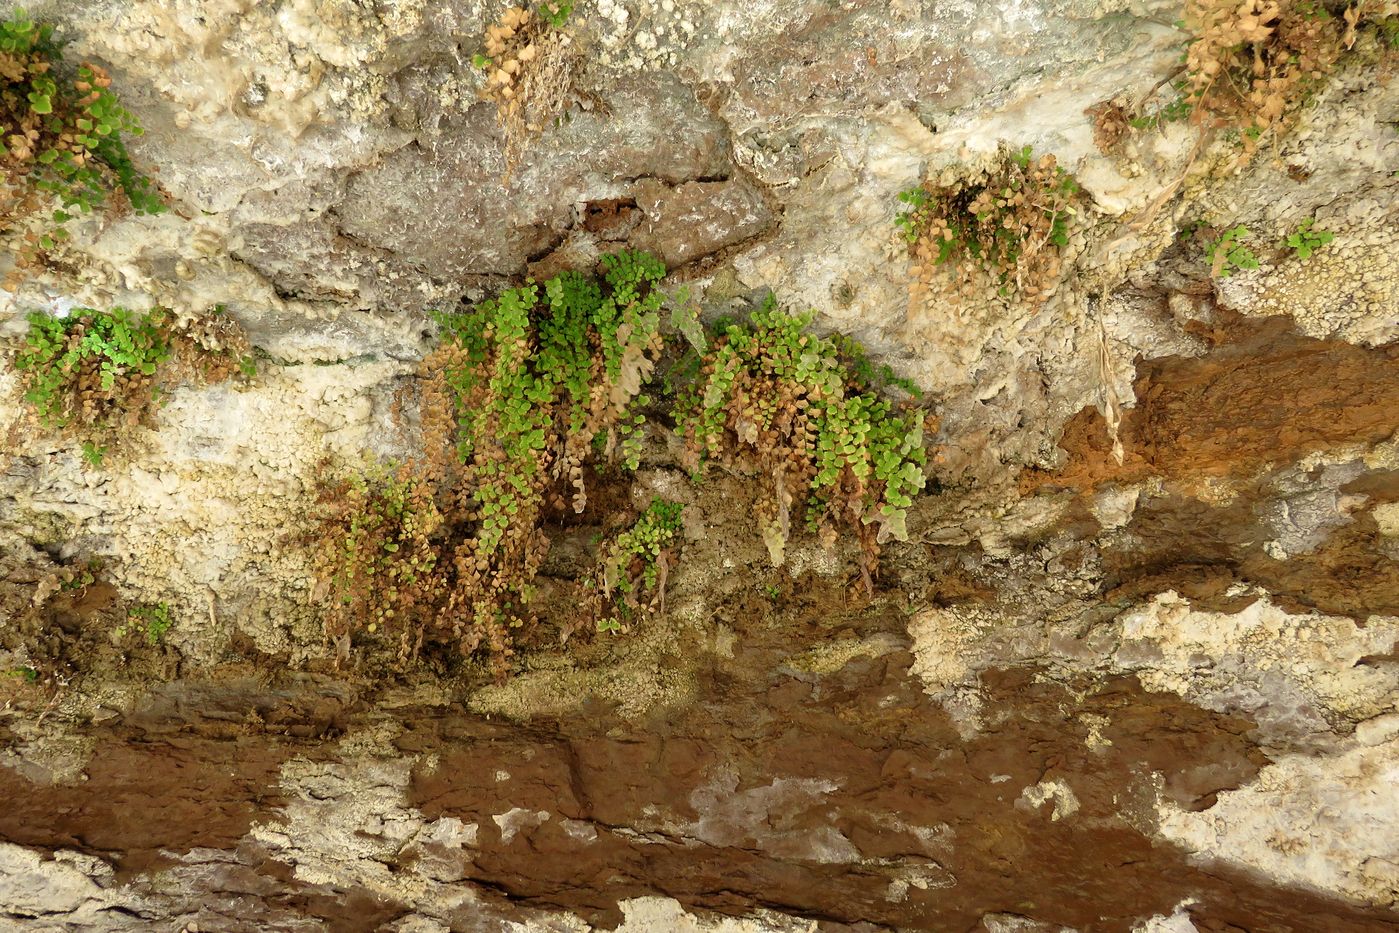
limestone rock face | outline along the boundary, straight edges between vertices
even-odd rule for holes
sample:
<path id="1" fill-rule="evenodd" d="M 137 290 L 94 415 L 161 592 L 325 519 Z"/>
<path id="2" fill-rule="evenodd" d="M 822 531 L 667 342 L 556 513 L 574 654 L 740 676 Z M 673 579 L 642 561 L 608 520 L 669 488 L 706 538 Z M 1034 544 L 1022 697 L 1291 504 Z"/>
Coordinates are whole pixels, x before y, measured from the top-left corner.
<path id="1" fill-rule="evenodd" d="M 504 5 L 473 0 L 49 0 L 28 5 L 68 40 L 66 60 L 100 62 L 147 131 L 130 148 L 172 207 L 159 217 L 95 213 L 0 300 L 0 928 L 28 931 L 704 931 L 1373 931 L 1399 928 L 1399 218 L 1399 61 L 1369 27 L 1280 135 L 1243 161 L 1239 141 L 1183 121 L 1133 133 L 1110 155 L 1096 146 L 1091 106 L 1167 93 L 1183 46 L 1179 5 L 1153 0 L 576 0 L 548 85 L 551 118 L 513 137 L 474 58 Z M 721 471 L 692 486 L 667 428 L 653 423 L 640 472 L 597 493 L 615 515 L 664 496 L 686 503 L 683 560 L 670 573 L 666 615 L 618 638 L 561 617 L 526 639 L 507 682 L 437 657 L 404 669 L 324 636 L 305 534 L 325 464 L 410 456 L 422 425 L 414 386 L 437 331 L 432 317 L 626 247 L 656 253 L 706 321 L 749 313 L 770 290 L 822 332 L 846 332 L 926 393 L 930 482 L 908 514 L 909 541 L 887 546 L 872 596 L 862 587 L 850 544 L 794 535 L 783 568 L 772 569 L 750 505 L 761 480 Z M 99 469 L 84 464 L 79 443 L 33 418 L 12 354 L 32 310 L 165 306 L 184 319 L 220 304 L 257 347 L 258 376 L 235 385 L 179 386 Z M 901 190 L 989 165 L 1002 145 L 1053 154 L 1084 189 L 1058 279 L 1042 304 L 988 293 L 928 300 L 909 292 L 918 273 L 893 222 Z M 542 585 L 591 574 L 604 518 L 554 524 Z M 1247 226 L 1257 268 L 1212 278 L 1201 231 Z M 157 645 L 120 636 L 130 605 L 166 603 L 176 622 Z M 1335 238 L 1304 260 L 1285 241 L 1305 219 Z"/>

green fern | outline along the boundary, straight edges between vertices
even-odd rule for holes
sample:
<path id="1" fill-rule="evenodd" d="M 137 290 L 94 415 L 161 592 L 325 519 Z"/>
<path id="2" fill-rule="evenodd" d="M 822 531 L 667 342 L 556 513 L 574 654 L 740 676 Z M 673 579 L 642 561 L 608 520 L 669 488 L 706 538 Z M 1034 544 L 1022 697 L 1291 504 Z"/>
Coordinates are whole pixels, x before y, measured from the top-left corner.
<path id="1" fill-rule="evenodd" d="M 807 523 L 814 531 L 854 517 L 857 526 L 878 523 L 882 537 L 906 538 L 905 515 L 915 492 L 924 486 L 922 422 L 916 412 L 901 411 L 877 393 L 870 377 L 874 373 L 861 349 L 846 338 L 821 337 L 807 332 L 812 314 L 794 315 L 780 311 L 771 295 L 746 325 L 728 324 L 705 361 L 704 376 L 679 396 L 675 413 L 678 432 L 687 439 L 701 469 L 708 460 L 748 450 L 783 475 L 802 469 L 809 477 L 804 492 Z M 784 508 L 780 500 L 767 511 L 780 515 Z"/>
<path id="2" fill-rule="evenodd" d="M 1306 260 L 1317 250 L 1333 241 L 1334 233 L 1313 229 L 1313 219 L 1307 218 L 1300 223 L 1296 231 L 1285 238 L 1285 245 L 1294 250 L 1296 257 L 1300 260 Z"/>
<path id="3" fill-rule="evenodd" d="M 137 375 L 152 376 L 171 351 L 161 312 L 153 311 L 138 315 L 122 307 L 103 312 L 88 308 L 73 308 L 66 318 L 58 319 L 39 312 L 28 314 L 29 328 L 25 347 L 16 355 L 16 367 L 27 376 L 26 400 L 34 405 L 50 427 L 65 427 L 73 418 L 73 394 L 82 371 L 96 368 L 102 392 L 112 392 L 121 378 Z"/>
<path id="4" fill-rule="evenodd" d="M 81 63 L 70 78 L 61 78 L 57 67 L 62 60 L 61 45 L 53 37 L 53 26 L 34 22 L 20 9 L 0 23 L 0 53 L 5 54 L 12 66 L 0 81 L 0 153 L 12 163 L 14 175 L 38 190 L 55 196 L 62 206 L 51 215 L 55 226 L 40 237 L 40 247 L 49 249 L 68 237 L 65 224 L 76 216 L 103 207 L 112 193 L 120 192 L 138 214 L 157 214 L 166 209 L 151 181 L 134 167 L 122 136 L 140 136 L 143 131 L 135 116 L 121 105 L 109 87 L 110 79 L 96 66 Z"/>

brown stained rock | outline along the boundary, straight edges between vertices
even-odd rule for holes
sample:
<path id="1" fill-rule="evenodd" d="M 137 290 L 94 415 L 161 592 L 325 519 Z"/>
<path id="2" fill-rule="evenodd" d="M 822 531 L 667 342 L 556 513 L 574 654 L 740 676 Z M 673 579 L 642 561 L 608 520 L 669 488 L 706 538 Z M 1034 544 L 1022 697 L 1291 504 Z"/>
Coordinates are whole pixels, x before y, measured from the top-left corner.
<path id="1" fill-rule="evenodd" d="M 1120 431 L 1126 459 L 1120 467 L 1112 460 L 1107 430 L 1096 409 L 1086 409 L 1068 423 L 1059 446 L 1069 454 L 1065 466 L 1051 474 L 1029 471 L 1021 484 L 1026 491 L 1042 488 L 1089 490 L 1108 482 L 1135 482 L 1152 475 L 1169 478 L 1246 477 L 1267 464 L 1288 464 L 1307 454 L 1344 444 L 1378 443 L 1399 431 L 1399 343 L 1370 350 L 1339 341 L 1317 340 L 1289 332 L 1284 319 L 1248 323 L 1239 339 L 1200 358 L 1168 357 L 1140 363 L 1135 388 L 1136 406 L 1124 413 Z"/>
<path id="2" fill-rule="evenodd" d="M 822 920 L 832 929 L 863 924 L 922 930 L 969 930 L 987 913 L 1009 913 L 1082 930 L 1123 931 L 1192 897 L 1191 914 L 1201 929 L 1368 932 L 1388 928 L 1394 917 L 1270 884 L 1229 869 L 1199 866 L 1149 834 L 1156 779 L 1170 798 L 1191 809 L 1211 806 L 1214 793 L 1250 780 L 1265 760 L 1247 738 L 1251 722 L 1195 708 L 1172 695 L 1147 693 L 1130 677 L 1060 686 L 1028 668 L 985 672 L 985 731 L 966 741 L 908 671 L 912 657 L 903 650 L 857 659 L 829 677 L 775 673 L 788 632 L 745 631 L 743 659 L 708 676 L 698 703 L 635 724 L 602 711 L 553 724 L 492 721 L 437 707 L 400 709 L 399 753 L 423 755 L 405 801 L 430 821 L 449 816 L 480 827 L 473 844 L 453 866 L 490 901 L 517 910 L 566 909 L 605 926 L 619 919 L 618 900 L 651 893 L 672 896 L 690 909 L 746 914 L 762 906 Z M 271 732 L 226 739 L 179 714 L 167 698 L 134 724 L 101 734 L 86 783 L 37 787 L 0 768 L 0 839 L 42 848 L 75 848 L 111 857 L 126 874 L 174 864 L 159 854 L 193 852 L 211 897 L 235 889 L 255 902 L 244 913 L 293 909 L 345 930 L 375 929 L 396 911 L 369 893 L 309 886 L 245 834 L 252 820 L 275 823 L 283 800 L 277 769 L 291 755 L 329 756 L 330 748 Z M 297 706 L 313 718 L 324 700 L 339 706 L 345 697 L 326 684 L 306 685 L 297 698 L 256 699 L 241 681 L 221 701 L 213 684 L 186 693 L 204 709 Z M 395 870 L 414 871 L 425 850 L 404 849 Z"/>
<path id="3" fill-rule="evenodd" d="M 0 810 L 0 839 L 25 845 L 46 848 L 71 848 L 109 858 L 127 873 L 154 869 L 168 862 L 161 852 L 182 853 L 196 848 L 233 849 L 258 817 L 281 802 L 278 780 L 280 763 L 301 749 L 255 739 L 220 741 L 192 736 L 170 736 L 154 742 L 133 734 L 114 734 L 95 745 L 84 783 L 73 785 L 33 785 L 14 771 L 0 766 L 0 798 L 7 802 Z"/>
<path id="4" fill-rule="evenodd" d="M 1211 509 L 1191 500 L 1174 499 L 1147 505 L 1127 528 L 1131 536 L 1103 548 L 1111 600 L 1137 599 L 1172 588 L 1199 607 L 1222 612 L 1237 612 L 1255 600 L 1257 596 L 1231 595 L 1229 588 L 1240 583 L 1256 584 L 1271 594 L 1273 602 L 1289 612 L 1315 611 L 1350 617 L 1362 623 L 1372 614 L 1385 615 L 1399 613 L 1399 570 L 1393 546 L 1377 535 L 1367 519 L 1333 532 L 1316 550 L 1280 560 L 1270 556 L 1257 545 L 1260 539 L 1243 537 L 1248 532 L 1261 530 L 1246 515 L 1240 524 L 1230 524 L 1238 509 Z M 1188 503 L 1179 513 L 1172 513 L 1171 507 Z"/>
<path id="5" fill-rule="evenodd" d="M 1256 597 L 1231 595 L 1228 588 L 1238 583 L 1252 583 L 1268 591 L 1278 605 L 1293 613 L 1312 610 L 1364 620 L 1371 615 L 1399 614 L 1399 545 L 1380 534 L 1372 516 L 1363 510 L 1329 532 L 1315 548 L 1280 559 L 1267 553 L 1264 544 L 1272 534 L 1264 518 L 1269 498 L 1261 483 L 1244 487 L 1251 492 L 1221 506 L 1175 492 L 1140 503 L 1123 535 L 1104 543 L 1101 548 L 1111 599 L 1138 599 L 1171 588 L 1201 607 L 1226 612 L 1239 611 Z M 1384 474 L 1372 474 L 1344 488 L 1379 502 L 1390 501 L 1381 491 Z"/>
<path id="6" fill-rule="evenodd" d="M 631 246 L 657 254 L 671 268 L 675 268 L 762 234 L 770 228 L 775 220 L 760 193 L 740 178 L 714 182 L 689 182 L 672 187 L 654 179 L 643 179 L 634 189 L 635 202 L 645 218 L 631 236 Z"/>
<path id="7" fill-rule="evenodd" d="M 1379 535 L 1372 518 L 1365 514 L 1350 525 L 1333 531 L 1322 545 L 1312 552 L 1278 560 L 1258 550 L 1250 550 L 1241 564 L 1241 575 L 1278 595 L 1278 604 L 1289 611 L 1297 612 L 1315 609 L 1331 614 L 1349 616 L 1361 621 L 1371 615 L 1399 615 L 1399 546 Z"/>
<path id="8" fill-rule="evenodd" d="M 1106 426 L 1097 411 L 1088 408 L 1069 423 L 1059 444 L 1069 456 L 1058 472 L 1027 471 L 1021 482 L 1022 492 L 1071 489 L 1082 495 L 1066 519 L 1075 534 L 1084 535 L 1085 502 L 1105 487 L 1162 480 L 1161 491 L 1142 495 L 1125 529 L 1100 544 L 1107 587 L 1115 598 L 1132 598 L 1173 588 L 1212 610 L 1235 611 L 1250 599 L 1227 595 L 1231 584 L 1255 583 L 1274 594 L 1280 606 L 1299 611 L 1312 609 L 1364 619 L 1371 614 L 1399 613 L 1399 569 L 1392 547 L 1363 510 L 1349 517 L 1333 512 L 1311 548 L 1295 548 L 1284 560 L 1268 551 L 1283 483 L 1297 462 L 1311 453 L 1383 442 L 1399 431 L 1399 345 L 1370 349 L 1291 334 L 1284 319 L 1237 322 L 1223 345 L 1200 358 L 1170 357 L 1141 363 L 1136 388 L 1136 407 L 1125 412 L 1120 430 L 1125 456 L 1122 466 L 1112 460 Z M 1375 503 L 1399 498 L 1387 470 L 1363 474 L 1337 491 Z M 1208 480 L 1228 485 L 1232 495 L 1218 498 L 1205 492 Z"/>
<path id="9" fill-rule="evenodd" d="M 399 743 L 403 752 L 433 750 L 439 764 L 417 772 L 412 799 L 428 818 L 450 816 L 485 826 L 468 876 L 525 902 L 566 907 L 605 924 L 617 918 L 616 900 L 659 891 L 692 908 L 742 914 L 758 904 L 841 923 L 869 922 L 904 929 L 967 930 L 986 912 L 1006 911 L 1091 930 L 1129 930 L 1138 918 L 1168 912 L 1185 896 L 1201 899 L 1194 912 L 1204 921 L 1244 919 L 1269 930 L 1370 930 L 1377 918 L 1345 905 L 1191 867 L 1181 852 L 1153 842 L 1138 826 L 1153 793 L 1141 776 L 1161 772 L 1167 794 L 1188 808 L 1207 808 L 1216 792 L 1248 781 L 1265 759 L 1245 739 L 1250 723 L 1197 709 L 1171 696 L 1146 693 L 1130 678 L 1092 687 L 1081 703 L 1028 670 L 989 672 L 985 677 L 994 726 L 967 743 L 907 675 L 909 656 L 901 653 L 857 661 L 826 681 L 715 679 L 707 702 L 633 730 L 605 730 L 606 722 L 569 722 L 552 734 L 457 719 L 418 721 Z M 1075 807 L 1057 819 L 1055 803 L 1027 804 L 1024 792 L 1046 781 L 1070 788 Z M 1090 714 L 1107 718 L 1100 750 L 1089 750 L 1085 720 Z M 513 827 L 509 834 L 496 829 L 503 816 Z"/>
<path id="10" fill-rule="evenodd" d="M 621 242 L 627 240 L 633 230 L 640 221 L 641 216 L 634 198 L 610 198 L 586 203 L 581 212 L 581 227 L 598 238 L 601 242 Z"/>
<path id="11" fill-rule="evenodd" d="M 142 872 L 169 863 L 169 857 L 198 848 L 234 849 L 257 818 L 266 819 L 282 801 L 278 769 L 292 756 L 324 757 L 330 751 L 310 738 L 326 738 L 352 701 L 351 691 L 335 683 L 291 685 L 280 689 L 250 678 L 206 683 L 178 682 L 162 685 L 114 730 L 99 732 L 82 783 L 75 785 L 33 784 L 11 768 L 0 768 L 0 839 L 45 848 L 71 848 L 109 858 L 124 872 Z"/>
<path id="12" fill-rule="evenodd" d="M 1377 506 L 1399 501 L 1399 470 L 1377 470 L 1365 474 L 1341 488 L 1341 493 L 1364 498 L 1365 508 L 1352 516 L 1350 522 L 1331 531 L 1315 550 L 1279 561 L 1260 550 L 1250 551 L 1242 564 L 1242 573 L 1280 595 L 1279 604 L 1290 611 L 1311 609 L 1363 619 L 1371 614 L 1399 614 L 1399 540 L 1381 534 L 1372 510 Z"/>

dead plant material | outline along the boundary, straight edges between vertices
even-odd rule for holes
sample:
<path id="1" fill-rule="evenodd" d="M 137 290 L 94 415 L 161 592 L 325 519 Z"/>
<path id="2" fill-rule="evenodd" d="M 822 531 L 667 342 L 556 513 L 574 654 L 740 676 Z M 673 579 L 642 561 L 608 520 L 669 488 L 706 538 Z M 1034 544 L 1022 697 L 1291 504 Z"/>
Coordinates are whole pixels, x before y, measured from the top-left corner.
<path id="1" fill-rule="evenodd" d="M 530 138 L 539 134 L 561 117 L 574 97 L 574 79 L 580 60 L 573 37 L 567 30 L 553 26 L 537 13 L 520 7 L 510 7 L 502 16 L 501 20 L 487 29 L 484 55 L 478 56 L 477 62 L 488 72 L 485 94 L 497 104 L 497 116 L 506 138 L 506 176 L 510 175 L 518 164 Z"/>
<path id="2" fill-rule="evenodd" d="M 1132 118 L 1132 126 L 1145 128 L 1188 118 L 1206 136 L 1218 131 L 1237 133 L 1243 150 L 1239 163 L 1249 161 L 1265 139 L 1278 137 L 1293 127 L 1301 110 L 1323 86 L 1343 54 L 1354 46 L 1359 26 L 1369 22 L 1383 25 L 1399 8 L 1392 0 L 1365 0 L 1347 5 L 1338 13 L 1319 0 L 1187 0 L 1183 23 L 1192 35 L 1185 52 L 1182 77 L 1170 83 L 1177 96 L 1151 113 L 1140 113 Z"/>
<path id="3" fill-rule="evenodd" d="M 1131 131 L 1130 114 L 1126 107 L 1115 99 L 1101 101 L 1086 110 L 1085 114 L 1091 118 L 1095 144 L 1099 151 L 1105 154 L 1112 154 L 1118 151 Z"/>
<path id="4" fill-rule="evenodd" d="M 968 301 L 990 293 L 1039 307 L 1052 294 L 1062 275 L 1061 252 L 1069 244 L 1070 232 L 1082 198 L 1079 186 L 1050 153 L 1035 159 L 1029 146 L 1014 151 L 1002 146 L 994 162 L 946 186 L 928 182 L 899 196 L 911 209 L 895 218 L 909 243 L 912 260 L 911 300 L 916 304 L 950 299 Z"/>

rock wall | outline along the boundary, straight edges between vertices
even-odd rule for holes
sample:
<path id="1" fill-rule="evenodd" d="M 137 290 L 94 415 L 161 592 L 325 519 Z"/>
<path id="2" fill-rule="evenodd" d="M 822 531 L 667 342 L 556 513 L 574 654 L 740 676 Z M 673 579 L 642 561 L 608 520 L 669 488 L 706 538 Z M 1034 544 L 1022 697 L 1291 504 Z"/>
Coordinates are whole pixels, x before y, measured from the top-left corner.
<path id="1" fill-rule="evenodd" d="M 8 358 L 0 380 L 0 671 L 21 671 L 41 653 L 59 674 L 0 683 L 0 920 L 20 930 L 589 930 L 1373 931 L 1399 928 L 1399 307 L 1395 293 L 1399 100 L 1393 56 L 1367 31 L 1288 132 L 1244 165 L 1227 138 L 1200 151 L 1186 123 L 1138 134 L 1115 156 L 1098 152 L 1087 107 L 1168 81 L 1181 51 L 1178 5 L 1154 0 L 1026 0 L 1004 5 L 926 0 L 578 0 L 564 117 L 535 136 L 514 166 L 473 55 L 503 4 L 409 0 L 55 0 L 30 6 L 70 38 L 68 59 L 100 61 L 148 132 L 132 146 L 173 207 L 158 217 L 96 215 L 0 303 L 0 337 L 19 338 L 27 310 L 162 305 L 186 317 L 223 304 L 259 349 L 259 376 L 238 386 L 184 387 L 100 470 L 30 416 Z M 877 592 L 864 594 L 849 546 L 794 540 L 784 569 L 771 568 L 749 512 L 753 481 L 723 474 L 692 487 L 663 428 L 653 427 L 635 484 L 606 490 L 615 512 L 660 493 L 687 502 L 686 543 L 664 617 L 620 638 L 592 636 L 561 611 L 524 638 L 513 678 L 495 685 L 471 664 L 392 669 L 366 654 L 338 668 L 314 607 L 302 533 L 322 459 L 404 454 L 414 443 L 413 372 L 434 341 L 428 310 L 473 302 L 525 277 L 583 265 L 622 245 L 656 251 L 712 319 L 772 291 L 922 385 L 937 416 L 928 489 L 909 515 L 911 541 L 886 549 Z M 892 224 L 898 193 L 926 177 L 986 162 L 1002 142 L 1055 154 L 1087 192 L 1057 290 L 1040 309 L 988 296 L 958 303 L 909 302 L 910 263 Z M 1219 280 L 1181 232 L 1197 221 L 1254 230 L 1260 267 Z M 178 620 L 160 644 L 133 647 L 112 635 L 129 604 L 160 601 Z M 577 574 L 597 526 L 558 528 L 541 586 Z M 1336 238 L 1304 263 L 1279 244 L 1306 217 Z M 56 572 L 101 559 L 102 580 L 54 593 Z"/>

